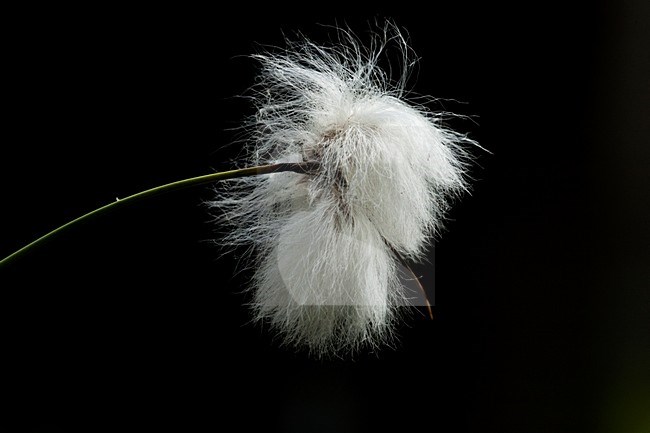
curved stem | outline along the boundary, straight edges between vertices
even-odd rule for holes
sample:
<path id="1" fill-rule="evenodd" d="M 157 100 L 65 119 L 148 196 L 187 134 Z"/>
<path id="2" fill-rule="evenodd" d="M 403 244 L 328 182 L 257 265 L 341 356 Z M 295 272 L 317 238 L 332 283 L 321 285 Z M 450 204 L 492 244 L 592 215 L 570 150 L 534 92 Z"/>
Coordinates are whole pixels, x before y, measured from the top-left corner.
<path id="1" fill-rule="evenodd" d="M 21 248 L 0 261 L 0 267 L 12 261 L 36 247 L 45 241 L 61 232 L 70 226 L 114 208 L 142 199 L 163 193 L 222 180 L 286 171 L 292 171 L 300 173 L 309 173 L 315 169 L 315 163 L 280 163 L 221 172 L 190 178 L 155 187 L 112 202 L 85 214 L 53 230 Z"/>

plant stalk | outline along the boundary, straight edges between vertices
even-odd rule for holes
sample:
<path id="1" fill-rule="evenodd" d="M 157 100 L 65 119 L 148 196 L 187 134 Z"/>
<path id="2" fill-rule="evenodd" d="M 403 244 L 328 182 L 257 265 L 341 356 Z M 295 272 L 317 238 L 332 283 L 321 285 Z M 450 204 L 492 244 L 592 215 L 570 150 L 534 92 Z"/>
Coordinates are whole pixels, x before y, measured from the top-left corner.
<path id="1" fill-rule="evenodd" d="M 304 174 L 309 174 L 317 168 L 317 163 L 307 162 L 305 163 L 283 163 L 252 167 L 216 173 L 185 179 L 156 187 L 119 199 L 87 213 L 49 232 L 11 254 L 0 261 L 0 268 L 20 257 L 71 226 L 115 208 L 143 199 L 168 192 L 223 180 L 266 174 L 277 172 L 291 171 Z"/>

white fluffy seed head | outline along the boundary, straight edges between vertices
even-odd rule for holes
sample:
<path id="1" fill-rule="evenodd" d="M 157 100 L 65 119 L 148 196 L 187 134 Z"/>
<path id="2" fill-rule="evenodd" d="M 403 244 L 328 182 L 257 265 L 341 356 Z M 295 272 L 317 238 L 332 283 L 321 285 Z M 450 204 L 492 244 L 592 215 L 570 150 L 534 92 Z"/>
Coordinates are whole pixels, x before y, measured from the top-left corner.
<path id="1" fill-rule="evenodd" d="M 340 31 L 340 43 L 326 48 L 307 41 L 289 42 L 286 51 L 253 56 L 263 65 L 254 93 L 258 111 L 250 124 L 252 133 L 245 164 L 250 165 L 307 161 L 320 163 L 315 174 L 284 172 L 229 181 L 226 192 L 220 193 L 212 205 L 220 210 L 221 222 L 228 222 L 230 229 L 224 240 L 227 245 L 251 245 L 252 303 L 256 318 L 271 325 L 287 343 L 308 349 L 315 356 L 349 354 L 364 346 L 376 346 L 390 341 L 398 305 L 404 305 L 404 291 L 397 276 L 400 257 L 413 260 L 423 256 L 428 241 L 439 230 L 450 198 L 465 189 L 463 145 L 473 141 L 441 126 L 441 117 L 405 100 L 405 82 L 412 64 L 407 43 L 396 28 L 388 25 L 382 35 L 376 36 L 367 50 L 349 33 Z M 400 76 L 394 80 L 377 65 L 388 46 L 397 47 L 402 55 Z"/>

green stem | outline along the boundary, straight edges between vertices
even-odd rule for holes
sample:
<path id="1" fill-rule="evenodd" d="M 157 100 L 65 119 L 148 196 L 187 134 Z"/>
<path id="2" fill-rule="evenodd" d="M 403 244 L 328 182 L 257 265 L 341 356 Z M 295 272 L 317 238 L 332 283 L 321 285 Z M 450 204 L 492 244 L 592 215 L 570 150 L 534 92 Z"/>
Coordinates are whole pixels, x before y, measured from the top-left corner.
<path id="1" fill-rule="evenodd" d="M 0 261 L 0 268 L 38 246 L 47 240 L 68 228 L 80 222 L 114 208 L 135 202 L 135 201 L 163 193 L 222 180 L 286 171 L 292 171 L 300 173 L 308 173 L 315 169 L 314 163 L 281 163 L 276 164 L 246 168 L 210 174 L 182 180 L 152 188 L 115 201 L 101 207 L 85 214 L 53 230 L 21 248 Z"/>

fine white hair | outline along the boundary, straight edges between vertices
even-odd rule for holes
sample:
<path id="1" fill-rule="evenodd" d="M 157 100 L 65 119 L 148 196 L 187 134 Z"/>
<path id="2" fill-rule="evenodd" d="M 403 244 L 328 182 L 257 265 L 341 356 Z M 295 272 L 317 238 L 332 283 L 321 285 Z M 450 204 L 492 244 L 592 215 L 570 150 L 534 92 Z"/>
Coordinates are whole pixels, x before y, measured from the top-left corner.
<path id="1" fill-rule="evenodd" d="M 406 101 L 406 81 L 413 64 L 411 51 L 397 27 L 388 24 L 365 48 L 353 34 L 339 29 L 337 43 L 324 47 L 302 38 L 297 42 L 288 42 L 285 51 L 255 55 L 262 67 L 252 95 L 258 111 L 247 127 L 250 137 L 244 162 L 248 166 L 279 163 L 317 162 L 317 168 L 309 173 L 282 172 L 231 180 L 211 205 L 218 209 L 220 222 L 229 225 L 223 241 L 224 245 L 249 245 L 249 266 L 254 270 L 249 286 L 256 320 L 269 324 L 287 344 L 306 349 L 315 356 L 336 356 L 391 342 L 398 305 L 405 305 L 405 292 L 397 276 L 400 261 L 421 259 L 431 238 L 438 233 L 451 198 L 465 189 L 466 145 L 474 141 L 441 126 L 443 115 Z M 400 54 L 397 78 L 379 67 L 389 48 Z"/>

